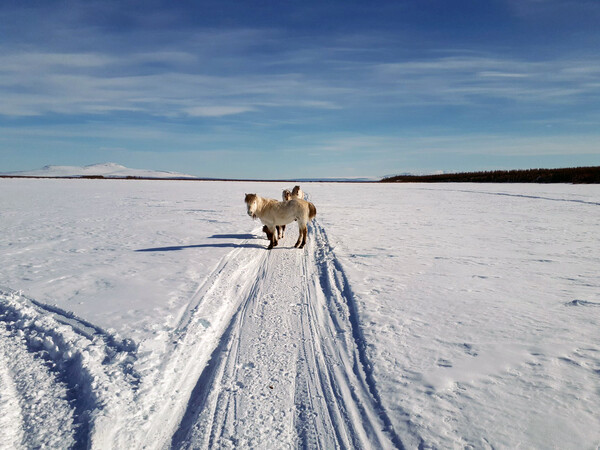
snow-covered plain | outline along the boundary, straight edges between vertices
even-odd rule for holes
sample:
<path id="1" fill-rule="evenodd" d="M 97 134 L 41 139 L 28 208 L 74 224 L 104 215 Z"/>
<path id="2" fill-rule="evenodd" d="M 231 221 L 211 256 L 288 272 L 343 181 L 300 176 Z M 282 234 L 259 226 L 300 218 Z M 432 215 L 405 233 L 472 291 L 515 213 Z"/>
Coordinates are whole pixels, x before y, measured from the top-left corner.
<path id="1" fill-rule="evenodd" d="M 270 253 L 259 223 L 245 215 L 244 192 L 279 198 L 286 185 L 275 183 L 229 182 L 0 179 L 0 445 L 9 448 L 55 447 L 130 448 L 419 448 L 598 448 L 600 438 L 600 185 L 351 184 L 311 183 L 302 186 L 318 210 L 303 251 L 292 248 L 298 234 L 294 223 L 288 226 L 285 239 Z"/>

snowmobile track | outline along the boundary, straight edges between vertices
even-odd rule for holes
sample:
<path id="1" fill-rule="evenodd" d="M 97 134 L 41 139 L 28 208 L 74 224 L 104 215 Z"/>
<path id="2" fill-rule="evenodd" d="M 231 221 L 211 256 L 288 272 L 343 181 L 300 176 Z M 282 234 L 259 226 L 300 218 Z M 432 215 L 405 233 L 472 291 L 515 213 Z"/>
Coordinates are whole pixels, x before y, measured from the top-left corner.
<path id="1" fill-rule="evenodd" d="M 67 446 L 95 448 L 124 447 L 134 442 L 140 448 L 211 448 L 220 447 L 295 448 L 403 448 L 380 401 L 366 351 L 366 343 L 360 329 L 356 303 L 346 277 L 321 225 L 314 221 L 305 250 L 293 249 L 294 229 L 272 252 L 248 243 L 254 236 L 227 254 L 189 300 L 176 329 L 157 339 L 165 341 L 164 358 L 148 358 L 136 343 L 122 339 L 66 311 L 29 299 L 14 291 L 3 292 L 0 313 L 4 354 L 0 372 L 0 407 L 16 431 L 26 429 L 28 434 L 10 436 L 11 443 L 31 445 L 53 442 L 35 422 L 35 417 L 16 407 L 29 394 L 14 373 L 19 369 L 7 359 L 12 348 L 20 356 L 19 367 L 32 367 L 31 376 L 54 388 L 45 402 L 55 402 L 57 406 L 46 410 L 63 411 L 55 419 L 71 424 L 60 440 Z M 116 425 L 115 414 L 122 419 Z"/>
<path id="2" fill-rule="evenodd" d="M 273 251 L 261 253 L 256 262 L 256 275 L 247 288 L 237 309 L 194 387 L 181 421 L 171 440 L 171 448 L 257 447 L 265 448 L 405 448 L 395 432 L 378 396 L 359 323 L 355 301 L 343 270 L 336 258 L 323 229 L 316 220 L 311 228 L 307 246 L 303 252 L 290 247 L 293 239 L 288 235 Z M 212 282 L 219 282 L 219 274 Z"/>

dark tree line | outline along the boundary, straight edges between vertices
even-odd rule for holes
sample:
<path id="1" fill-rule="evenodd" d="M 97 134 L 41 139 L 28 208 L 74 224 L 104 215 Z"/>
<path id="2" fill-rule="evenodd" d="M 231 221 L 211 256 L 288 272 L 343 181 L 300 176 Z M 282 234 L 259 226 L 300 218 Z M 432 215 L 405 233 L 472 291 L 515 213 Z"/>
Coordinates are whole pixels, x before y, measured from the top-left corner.
<path id="1" fill-rule="evenodd" d="M 470 172 L 445 174 L 427 175 L 402 175 L 383 178 L 381 182 L 466 182 L 489 183 L 588 183 L 600 184 L 600 166 L 586 167 L 547 169 L 505 170 Z"/>

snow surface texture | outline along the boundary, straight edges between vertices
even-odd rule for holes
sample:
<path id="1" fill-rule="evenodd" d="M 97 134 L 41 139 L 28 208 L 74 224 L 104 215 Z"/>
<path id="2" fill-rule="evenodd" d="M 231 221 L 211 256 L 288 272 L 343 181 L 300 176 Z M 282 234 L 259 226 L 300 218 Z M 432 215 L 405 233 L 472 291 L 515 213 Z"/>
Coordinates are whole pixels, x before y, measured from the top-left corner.
<path id="1" fill-rule="evenodd" d="M 319 210 L 304 250 L 293 249 L 298 227 L 291 223 L 280 246 L 269 252 L 260 224 L 246 216 L 243 194 L 250 191 L 278 199 L 284 186 L 273 183 L 185 182 L 0 179 L 0 425 L 3 448 L 61 447 L 122 448 L 446 448 L 451 447 L 596 448 L 600 443 L 600 333 L 600 187 L 561 185 L 377 184 L 365 185 L 313 183 L 302 186 Z"/>
<path id="2" fill-rule="evenodd" d="M 108 178 L 123 178 L 128 177 L 151 178 L 196 178 L 196 177 L 175 172 L 146 170 L 142 169 L 133 169 L 114 163 L 101 163 L 82 167 L 76 166 L 63 166 L 49 165 L 37 170 L 6 173 L 1 175 L 28 176 L 33 177 L 77 177 L 102 176 Z"/>

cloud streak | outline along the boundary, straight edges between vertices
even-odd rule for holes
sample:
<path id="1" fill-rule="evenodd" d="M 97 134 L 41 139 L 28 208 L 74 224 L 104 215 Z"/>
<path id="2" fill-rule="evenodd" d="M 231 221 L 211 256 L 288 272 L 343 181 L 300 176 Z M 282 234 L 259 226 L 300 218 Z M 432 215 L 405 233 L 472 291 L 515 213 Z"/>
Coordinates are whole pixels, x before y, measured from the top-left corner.
<path id="1" fill-rule="evenodd" d="M 535 107 L 596 102 L 600 94 L 600 61 L 556 60 L 529 62 L 512 59 L 474 56 L 449 57 L 425 60 L 367 64 L 347 70 L 349 62 L 341 60 L 327 70 L 301 73 L 280 71 L 249 74 L 230 74 L 210 75 L 203 72 L 189 52 L 164 52 L 117 55 L 91 53 L 35 53 L 13 54 L 5 52 L 0 57 L 0 93 L 3 98 L 0 113 L 6 116 L 37 116 L 47 114 L 99 114 L 122 111 L 159 116 L 221 117 L 248 112 L 263 112 L 268 108 L 348 109 L 356 106 L 357 101 L 368 107 L 375 107 L 382 96 L 386 96 L 387 104 L 405 105 L 494 105 L 493 100 L 508 100 Z M 150 65 L 149 73 L 140 74 L 140 66 Z M 340 81 L 340 72 L 346 74 Z"/>

